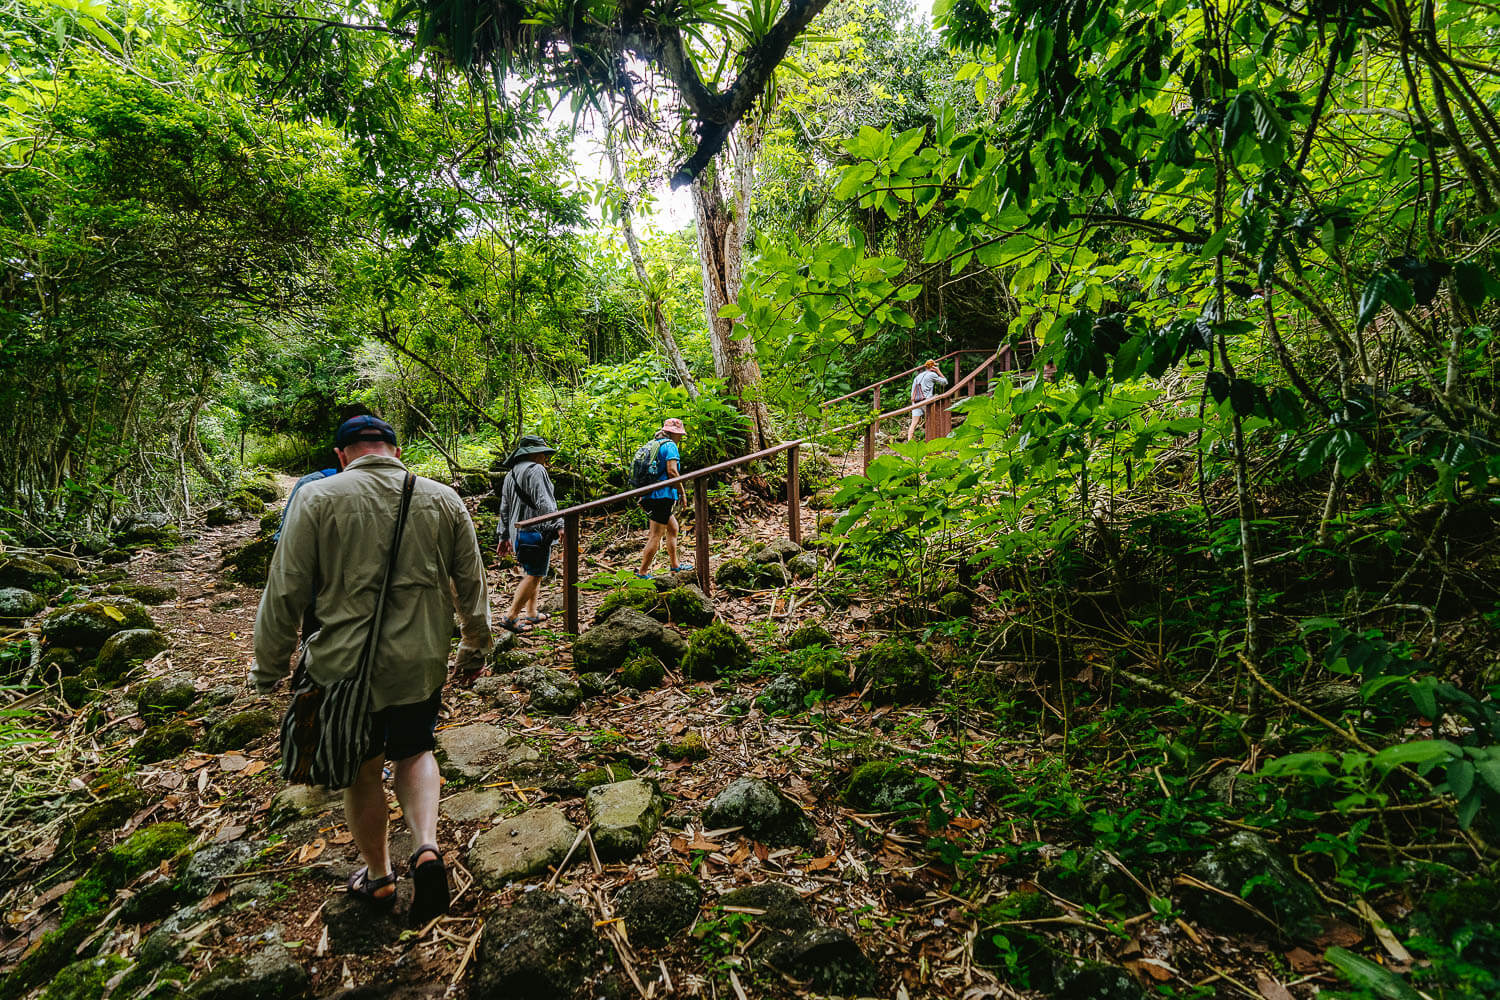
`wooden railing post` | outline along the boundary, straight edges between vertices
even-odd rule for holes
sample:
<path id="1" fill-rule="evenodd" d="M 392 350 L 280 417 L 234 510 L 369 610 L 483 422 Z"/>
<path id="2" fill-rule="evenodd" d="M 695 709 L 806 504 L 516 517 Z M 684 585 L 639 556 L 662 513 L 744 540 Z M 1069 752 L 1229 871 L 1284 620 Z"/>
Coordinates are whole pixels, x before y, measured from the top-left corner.
<path id="1" fill-rule="evenodd" d="M 567 631 L 575 635 L 579 634 L 578 595 L 578 562 L 579 546 L 578 535 L 580 520 L 577 514 L 565 515 L 563 576 L 565 623 Z"/>
<path id="2" fill-rule="evenodd" d="M 953 383 L 955 387 L 960 386 L 962 381 L 962 354 L 954 357 L 954 372 Z M 961 389 L 954 395 L 962 395 Z"/>
<path id="3" fill-rule="evenodd" d="M 863 471 L 867 472 L 874 458 L 876 426 L 878 421 L 872 420 L 865 428 L 864 432 L 863 453 Z"/>
<path id="4" fill-rule="evenodd" d="M 795 445 L 788 450 L 788 467 L 787 495 L 789 510 L 788 515 L 789 540 L 800 545 L 802 540 L 800 509 L 800 446 Z"/>
<path id="5" fill-rule="evenodd" d="M 694 544 L 695 568 L 699 586 L 705 594 L 712 594 L 712 581 L 710 570 L 709 548 L 710 544 L 706 482 L 703 478 L 693 480 L 694 492 Z"/>

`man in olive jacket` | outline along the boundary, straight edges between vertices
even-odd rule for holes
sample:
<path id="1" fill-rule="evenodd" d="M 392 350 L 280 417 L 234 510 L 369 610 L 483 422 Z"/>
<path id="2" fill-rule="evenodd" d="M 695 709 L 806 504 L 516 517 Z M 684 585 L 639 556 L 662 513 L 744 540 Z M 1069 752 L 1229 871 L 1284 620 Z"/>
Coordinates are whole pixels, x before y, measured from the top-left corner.
<path id="1" fill-rule="evenodd" d="M 415 888 L 412 918 L 425 921 L 448 909 L 447 880 L 436 832 L 440 780 L 433 753 L 441 690 L 446 678 L 454 612 L 458 615 L 461 634 L 457 668 L 461 673 L 481 663 L 492 644 L 486 576 L 471 517 L 452 488 L 418 477 L 389 590 L 370 673 L 374 741 L 369 758 L 344 796 L 348 826 L 366 867 L 350 878 L 348 890 L 381 908 L 395 904 L 395 879 L 389 856 L 383 762 L 394 761 L 394 789 L 417 848 L 410 862 Z M 358 416 L 341 424 L 334 444 L 342 473 L 305 485 L 285 522 L 259 606 L 255 627 L 255 661 L 249 681 L 266 694 L 288 673 L 303 612 L 315 600 L 322 626 L 307 641 L 305 667 L 311 679 L 324 687 L 357 669 L 384 574 L 406 472 L 392 427 L 374 416 Z"/>

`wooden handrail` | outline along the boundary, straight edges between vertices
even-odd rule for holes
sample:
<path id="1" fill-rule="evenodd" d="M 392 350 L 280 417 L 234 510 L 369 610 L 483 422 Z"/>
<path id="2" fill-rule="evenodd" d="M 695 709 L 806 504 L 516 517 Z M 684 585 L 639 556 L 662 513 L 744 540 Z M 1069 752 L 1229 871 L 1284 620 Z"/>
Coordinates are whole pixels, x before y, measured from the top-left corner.
<path id="1" fill-rule="evenodd" d="M 621 502 L 644 497 L 660 489 L 692 483 L 694 488 L 694 512 L 695 568 L 700 588 L 707 594 L 712 593 L 712 580 L 709 572 L 706 477 L 788 452 L 788 534 L 792 541 L 801 542 L 799 450 L 809 439 L 797 439 L 648 485 L 516 522 L 518 530 L 561 518 L 564 522 L 563 582 L 566 630 L 578 635 L 578 529 L 582 517 Z M 926 431 L 928 438 L 947 435 L 947 402 L 965 390 L 969 396 L 978 377 L 991 371 L 999 355 L 991 351 L 988 358 L 953 386 L 918 403 L 868 417 L 822 434 L 832 434 L 860 428 L 865 431 L 865 464 L 867 468 L 872 455 L 874 430 L 880 420 L 899 416 L 920 407 L 933 407 Z M 851 397 L 918 371 L 920 366 L 853 393 Z M 942 361 L 960 354 L 984 352 L 970 349 L 945 354 Z"/>
<path id="2" fill-rule="evenodd" d="M 824 401 L 821 405 L 826 407 L 843 402 L 870 391 L 914 374 L 925 367 L 925 363 L 914 367 L 838 397 Z M 961 349 L 953 351 L 934 360 L 940 363 L 964 354 L 994 354 L 994 350 L 977 349 Z"/>

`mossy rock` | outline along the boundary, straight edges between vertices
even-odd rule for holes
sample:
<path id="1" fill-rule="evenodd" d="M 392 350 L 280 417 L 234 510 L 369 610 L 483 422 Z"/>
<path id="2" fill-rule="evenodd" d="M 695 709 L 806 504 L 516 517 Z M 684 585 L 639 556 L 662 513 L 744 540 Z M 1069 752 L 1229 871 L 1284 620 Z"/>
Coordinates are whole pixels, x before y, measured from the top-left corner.
<path id="1" fill-rule="evenodd" d="M 942 595 L 936 603 L 936 611 L 941 619 L 957 619 L 972 618 L 974 611 L 974 604 L 973 599 L 968 593 L 961 590 L 955 590 Z"/>
<path id="2" fill-rule="evenodd" d="M 1225 843 L 1206 852 L 1190 870 L 1200 880 L 1221 890 L 1244 899 L 1274 923 L 1274 929 L 1287 936 L 1294 936 L 1312 930 L 1311 920 L 1319 911 L 1318 899 L 1292 869 L 1282 852 L 1264 838 L 1248 831 L 1237 831 Z M 1243 907 L 1222 905 L 1222 897 L 1212 893 L 1193 891 L 1184 896 L 1184 909 L 1204 926 L 1227 933 L 1266 931 L 1265 923 Z"/>
<path id="3" fill-rule="evenodd" d="M 903 704 L 919 702 L 930 696 L 935 689 L 938 675 L 937 669 L 927 652 L 909 639 L 902 637 L 891 637 L 875 645 L 860 655 L 856 663 L 856 673 L 861 685 L 869 685 L 869 696 L 873 702 Z"/>
<path id="4" fill-rule="evenodd" d="M 90 575 L 89 582 L 96 585 L 107 584 L 125 580 L 129 577 L 125 569 L 116 566 L 100 570 Z"/>
<path id="5" fill-rule="evenodd" d="M 695 632 L 689 639 L 687 651 L 682 660 L 682 670 L 687 677 L 697 680 L 714 680 L 728 673 L 747 669 L 752 663 L 753 655 L 746 641 L 727 624 L 720 622 Z"/>
<path id="6" fill-rule="evenodd" d="M 697 761 L 705 759 L 710 755 L 702 735 L 694 731 L 690 731 L 674 742 L 664 742 L 658 745 L 658 753 L 663 757 L 674 760 Z"/>
<path id="7" fill-rule="evenodd" d="M 24 556 L 0 556 L 0 587 L 10 587 L 40 593 L 51 593 L 61 588 L 62 578 L 58 571 L 40 560 Z"/>
<path id="8" fill-rule="evenodd" d="M 197 700 L 199 693 L 191 678 L 183 674 L 154 678 L 137 685 L 132 689 L 131 694 L 137 706 L 138 713 L 148 724 L 174 715 L 187 709 Z"/>
<path id="9" fill-rule="evenodd" d="M 589 789 L 599 785 L 609 784 L 632 779 L 634 775 L 629 766 L 623 763 L 616 762 L 583 770 L 573 779 L 572 786 L 580 795 L 586 794 Z"/>
<path id="10" fill-rule="evenodd" d="M 683 585 L 663 591 L 644 587 L 627 587 L 611 592 L 601 603 L 595 615 L 595 622 L 603 622 L 621 608 L 633 608 L 662 623 L 689 628 L 702 628 L 713 622 L 715 613 L 708 597 L 695 585 Z"/>
<path id="11" fill-rule="evenodd" d="M 162 633 L 150 628 L 134 628 L 118 632 L 107 639 L 100 650 L 95 662 L 95 670 L 101 683 L 112 685 L 140 664 L 169 648 L 168 641 Z"/>
<path id="12" fill-rule="evenodd" d="M 83 651 L 65 647 L 49 649 L 42 655 L 41 666 L 44 676 L 56 676 L 67 679 L 92 669 L 92 658 Z"/>
<path id="13" fill-rule="evenodd" d="M 106 687 L 100 683 L 97 673 L 92 666 L 73 676 L 63 676 L 60 683 L 60 693 L 65 703 L 76 710 L 97 700 L 102 694 Z"/>
<path id="14" fill-rule="evenodd" d="M 853 808 L 869 812 L 891 812 L 900 811 L 921 802 L 923 790 L 919 775 L 909 768 L 894 762 L 872 761 L 863 764 L 854 769 L 845 788 L 844 801 Z"/>
<path id="15" fill-rule="evenodd" d="M 629 883 L 621 889 L 614 908 L 624 922 L 631 940 L 649 947 L 660 947 L 693 924 L 697 917 L 702 899 L 702 886 L 691 875 L 677 874 Z"/>
<path id="16" fill-rule="evenodd" d="M 105 550 L 99 554 L 99 559 L 106 564 L 116 566 L 130 561 L 132 554 L 129 550 L 113 547 Z"/>
<path id="17" fill-rule="evenodd" d="M 115 633 L 135 629 L 154 629 L 155 623 L 143 605 L 129 598 L 118 597 L 59 608 L 45 616 L 40 623 L 40 631 L 51 646 L 98 651 Z"/>
<path id="18" fill-rule="evenodd" d="M 106 773 L 93 783 L 91 790 L 96 801 L 71 821 L 62 840 L 65 847 L 71 845 L 80 853 L 86 853 L 97 841 L 99 835 L 105 831 L 117 827 L 147 805 L 146 793 L 134 784 L 128 772 L 116 771 Z"/>
<path id="19" fill-rule="evenodd" d="M 1081 962 L 1065 959 L 1055 963 L 1053 971 L 1054 995 L 1069 1000 L 1145 1000 L 1147 994 L 1125 968 L 1105 963 L 1085 960 Z"/>
<path id="20" fill-rule="evenodd" d="M 1053 983 L 1053 970 L 1058 956 L 1045 937 L 1024 927 L 1004 926 L 1012 922 L 1048 919 L 1062 915 L 1062 910 L 1044 892 L 1014 892 L 976 913 L 978 929 L 974 947 L 975 962 L 983 967 L 1001 972 L 1010 981 L 1024 988 L 1051 990 Z"/>
<path id="21" fill-rule="evenodd" d="M 760 578 L 760 568 L 746 558 L 732 558 L 720 562 L 714 572 L 714 582 L 721 589 L 729 591 L 747 591 L 755 589 Z"/>
<path id="22" fill-rule="evenodd" d="M 269 509 L 260 519 L 257 533 L 258 537 L 268 537 L 276 533 L 280 528 L 284 512 L 283 508 Z"/>
<path id="23" fill-rule="evenodd" d="M 650 690 L 660 685 L 665 677 L 665 670 L 661 662 L 654 656 L 647 652 L 634 657 L 621 667 L 618 673 L 619 682 L 638 691 Z"/>
<path id="24" fill-rule="evenodd" d="M 119 583 L 109 586 L 106 593 L 126 596 L 148 606 L 157 606 L 178 597 L 178 591 L 175 587 L 159 585 L 128 583 Z"/>
<path id="25" fill-rule="evenodd" d="M 205 748 L 216 753 L 242 748 L 278 728 L 280 720 L 276 714 L 266 709 L 253 709 L 235 713 L 221 719 L 212 724 L 205 735 Z"/>
<path id="26" fill-rule="evenodd" d="M 112 954 L 81 960 L 63 968 L 55 977 L 41 996 L 42 1000 L 100 1000 L 105 996 L 109 981 L 131 964 L 128 960 L 118 955 Z"/>
<path id="27" fill-rule="evenodd" d="M 795 651 L 817 646 L 825 647 L 830 649 L 835 648 L 836 644 L 834 637 L 827 627 L 819 622 L 808 622 L 800 626 L 791 633 L 786 641 L 787 649 Z"/>
<path id="28" fill-rule="evenodd" d="M 46 600 L 39 595 L 25 589 L 13 587 L 0 587 L 0 620 L 17 621 L 26 619 L 38 614 L 46 608 Z"/>
<path id="29" fill-rule="evenodd" d="M 79 560 L 72 556 L 59 553 L 50 553 L 41 557 L 40 561 L 53 569 L 61 576 L 65 578 L 80 578 L 83 573 L 83 567 Z"/>
<path id="30" fill-rule="evenodd" d="M 234 495 L 247 495 L 260 501 L 264 504 L 272 503 L 280 499 L 283 493 L 280 486 L 271 474 L 259 474 L 243 479 L 238 485 Z"/>
<path id="31" fill-rule="evenodd" d="M 835 651 L 818 648 L 800 674 L 800 679 L 805 689 L 812 691 L 822 691 L 826 696 L 836 697 L 847 693 L 852 686 L 848 667 L 843 657 Z"/>
<path id="32" fill-rule="evenodd" d="M 768 714 L 790 714 L 800 712 L 805 706 L 806 690 L 797 676 L 793 674 L 782 674 L 773 679 L 756 699 L 756 704 Z"/>
<path id="33" fill-rule="evenodd" d="M 254 587 L 263 587 L 267 582 L 271 560 L 275 549 L 275 543 L 268 537 L 255 539 L 236 549 L 226 557 L 225 564 L 229 569 L 227 575 L 231 581 Z"/>
<path id="34" fill-rule="evenodd" d="M 148 727 L 136 741 L 131 751 L 136 760 L 144 764 L 155 763 L 175 757 L 192 748 L 197 742 L 197 735 L 188 723 L 182 720 L 167 720 Z"/>

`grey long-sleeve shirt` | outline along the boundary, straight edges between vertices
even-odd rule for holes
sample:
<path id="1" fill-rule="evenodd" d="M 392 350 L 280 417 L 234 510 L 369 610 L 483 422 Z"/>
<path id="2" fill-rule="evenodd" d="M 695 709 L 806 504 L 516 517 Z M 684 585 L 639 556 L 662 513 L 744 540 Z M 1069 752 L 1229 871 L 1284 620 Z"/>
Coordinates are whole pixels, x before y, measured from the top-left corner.
<path id="1" fill-rule="evenodd" d="M 516 522 L 558 511 L 553 485 L 545 467 L 535 461 L 520 461 L 506 476 L 501 491 L 499 539 L 515 544 Z M 563 529 L 563 519 L 555 518 L 541 525 L 556 531 Z"/>
<path id="2" fill-rule="evenodd" d="M 944 387 L 948 386 L 948 381 L 940 372 L 924 369 L 915 376 L 912 386 L 911 395 L 911 402 L 920 402 L 931 397 L 934 393 L 936 384 L 940 384 Z"/>
<path id="3" fill-rule="evenodd" d="M 386 566 L 406 469 L 396 458 L 369 454 L 350 463 L 341 474 L 305 485 L 287 516 L 256 617 L 254 683 L 269 686 L 288 673 L 304 609 L 315 599 L 322 627 L 308 639 L 307 668 L 312 679 L 325 686 L 351 673 L 359 662 Z M 404 535 L 390 587 L 371 672 L 373 709 L 423 701 L 445 682 L 455 610 L 458 614 L 464 649 L 487 649 L 492 644 L 486 576 L 471 517 L 453 489 L 420 476 L 416 481 Z"/>

